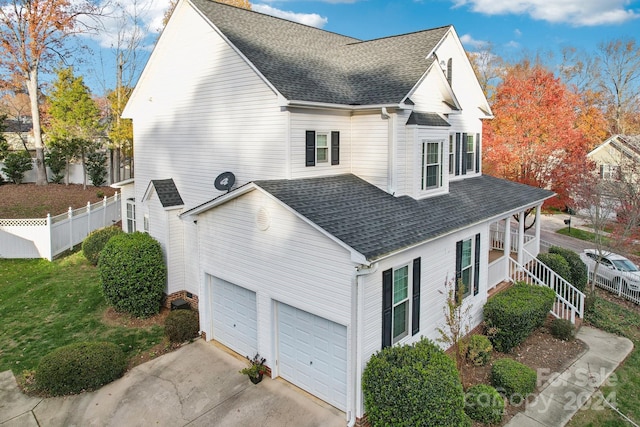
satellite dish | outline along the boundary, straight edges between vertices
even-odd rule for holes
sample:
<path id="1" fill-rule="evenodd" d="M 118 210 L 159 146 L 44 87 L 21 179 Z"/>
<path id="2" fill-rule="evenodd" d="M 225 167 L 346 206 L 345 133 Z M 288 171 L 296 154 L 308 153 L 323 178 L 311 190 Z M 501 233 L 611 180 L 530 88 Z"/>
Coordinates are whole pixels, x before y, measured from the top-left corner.
<path id="1" fill-rule="evenodd" d="M 224 191 L 230 191 L 235 182 L 235 175 L 231 172 L 223 172 L 217 176 L 214 182 L 214 185 L 217 190 Z"/>

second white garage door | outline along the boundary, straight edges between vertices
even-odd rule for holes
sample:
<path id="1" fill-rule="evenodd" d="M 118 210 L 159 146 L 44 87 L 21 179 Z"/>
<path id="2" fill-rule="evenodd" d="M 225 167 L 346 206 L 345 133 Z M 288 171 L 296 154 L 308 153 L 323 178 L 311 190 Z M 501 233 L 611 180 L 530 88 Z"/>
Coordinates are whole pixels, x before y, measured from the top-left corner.
<path id="1" fill-rule="evenodd" d="M 282 303 L 278 303 L 278 314 L 279 368 L 282 377 L 323 400 L 342 410 L 346 410 L 347 352 L 347 336 L 346 327 L 336 323 Z"/>
<path id="2" fill-rule="evenodd" d="M 251 358 L 257 353 L 257 317 L 256 294 L 252 291 L 218 278 L 212 277 L 213 336 L 216 340 L 240 354 Z"/>

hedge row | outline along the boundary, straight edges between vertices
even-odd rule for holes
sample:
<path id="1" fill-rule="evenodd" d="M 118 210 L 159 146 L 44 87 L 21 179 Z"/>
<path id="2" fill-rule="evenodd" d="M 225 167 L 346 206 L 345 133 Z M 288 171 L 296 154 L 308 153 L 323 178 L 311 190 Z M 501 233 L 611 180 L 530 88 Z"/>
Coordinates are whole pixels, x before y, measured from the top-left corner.
<path id="1" fill-rule="evenodd" d="M 532 332 L 543 324 L 555 301 L 555 293 L 551 288 L 526 284 L 522 282 L 517 282 L 512 287 L 488 300 L 484 308 L 484 314 L 487 326 L 493 332 L 490 337 L 494 348 L 501 352 L 508 352 L 529 336 Z"/>

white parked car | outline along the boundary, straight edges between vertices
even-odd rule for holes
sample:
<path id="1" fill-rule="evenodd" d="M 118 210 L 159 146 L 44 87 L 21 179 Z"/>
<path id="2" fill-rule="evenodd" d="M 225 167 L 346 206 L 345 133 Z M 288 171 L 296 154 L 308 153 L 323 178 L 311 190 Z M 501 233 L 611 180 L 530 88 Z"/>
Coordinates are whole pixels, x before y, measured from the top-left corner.
<path id="1" fill-rule="evenodd" d="M 628 259 L 618 254 L 608 252 L 604 252 L 600 259 L 600 263 L 597 273 L 599 283 L 623 292 L 628 291 L 634 291 L 636 292 L 640 290 L 640 269 L 632 262 Z M 597 249 L 587 249 L 579 255 L 582 260 L 588 267 L 590 278 L 595 269 L 597 261 L 599 257 Z"/>

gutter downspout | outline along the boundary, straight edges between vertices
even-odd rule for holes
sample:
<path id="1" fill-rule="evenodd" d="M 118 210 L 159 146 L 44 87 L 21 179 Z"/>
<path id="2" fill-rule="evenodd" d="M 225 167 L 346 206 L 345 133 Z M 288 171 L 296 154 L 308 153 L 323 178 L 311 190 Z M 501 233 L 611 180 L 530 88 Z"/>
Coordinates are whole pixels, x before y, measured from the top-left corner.
<path id="1" fill-rule="evenodd" d="M 358 405 L 358 397 L 360 388 L 360 376 L 357 374 L 360 372 L 361 362 L 360 357 L 362 353 L 361 342 L 360 338 L 361 334 L 361 326 L 363 322 L 363 315 L 362 310 L 364 295 L 361 289 L 361 277 L 366 275 L 375 274 L 378 270 L 380 264 L 376 263 L 370 266 L 360 265 L 354 271 L 352 279 L 353 286 L 352 289 L 352 296 L 355 306 L 352 312 L 352 337 L 351 356 L 352 360 L 351 373 L 352 393 L 351 400 L 350 417 L 347 426 L 354 427 L 357 418 L 356 413 Z"/>

